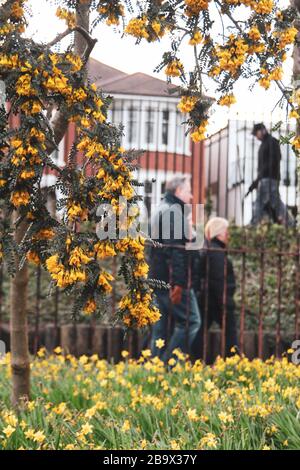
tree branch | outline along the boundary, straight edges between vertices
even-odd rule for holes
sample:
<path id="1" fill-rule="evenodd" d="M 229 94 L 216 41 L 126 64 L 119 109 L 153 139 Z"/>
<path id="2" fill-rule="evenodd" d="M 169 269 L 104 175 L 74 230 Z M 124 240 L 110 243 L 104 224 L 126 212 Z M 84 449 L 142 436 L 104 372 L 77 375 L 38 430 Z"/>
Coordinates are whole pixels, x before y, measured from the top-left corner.
<path id="1" fill-rule="evenodd" d="M 280 90 L 287 101 L 288 105 L 291 106 L 292 109 L 294 109 L 294 107 L 293 103 L 290 102 L 290 96 L 283 84 L 278 80 L 275 80 L 275 82 L 277 86 Z"/>
<path id="2" fill-rule="evenodd" d="M 46 44 L 46 48 L 47 47 L 51 48 L 52 47 L 57 43 L 59 42 L 67 36 L 73 32 L 73 30 L 69 28 L 64 31 L 64 32 L 57 35 L 53 40 Z"/>
<path id="3" fill-rule="evenodd" d="M 86 66 L 91 53 L 97 41 L 97 39 L 92 38 L 88 31 L 89 27 L 89 9 L 88 5 L 81 5 L 80 10 L 77 14 L 77 23 L 76 27 L 72 29 L 68 28 L 67 30 L 60 34 L 52 41 L 47 45 L 50 47 L 57 43 L 72 32 L 78 32 L 75 34 L 74 47 L 75 53 L 80 56 L 84 66 Z M 51 123 L 53 130 L 55 144 L 58 145 L 64 136 L 68 125 L 68 121 L 65 115 L 61 111 L 57 111 Z M 49 143 L 47 146 L 47 151 L 49 155 L 56 149 L 54 144 Z M 84 39 L 86 44 L 83 43 L 82 39 Z"/>
<path id="4" fill-rule="evenodd" d="M 97 39 L 92 38 L 88 31 L 84 29 L 84 28 L 80 26 L 76 26 L 75 28 L 71 29 L 69 28 L 62 33 L 58 34 L 53 40 L 46 44 L 46 48 L 47 47 L 51 48 L 52 47 L 63 39 L 67 36 L 76 31 L 81 34 L 84 39 L 86 40 L 87 44 L 87 46 L 82 55 L 81 58 L 84 64 L 86 63 L 94 47 L 97 42 Z"/>
<path id="5" fill-rule="evenodd" d="M 236 20 L 235 19 L 230 12 L 228 7 L 227 4 L 225 8 L 224 4 L 223 6 L 219 0 L 216 0 L 216 2 L 219 6 L 221 10 L 221 12 L 223 11 L 233 23 L 239 31 L 240 32 L 242 36 L 244 36 L 244 32 L 240 26 L 238 21 Z"/>
<path id="6" fill-rule="evenodd" d="M 199 63 L 197 51 L 197 47 L 195 44 L 193 47 L 195 63 L 196 63 L 196 68 L 198 72 L 200 85 L 200 94 L 202 95 L 203 84 L 202 77 L 202 70 Z"/>

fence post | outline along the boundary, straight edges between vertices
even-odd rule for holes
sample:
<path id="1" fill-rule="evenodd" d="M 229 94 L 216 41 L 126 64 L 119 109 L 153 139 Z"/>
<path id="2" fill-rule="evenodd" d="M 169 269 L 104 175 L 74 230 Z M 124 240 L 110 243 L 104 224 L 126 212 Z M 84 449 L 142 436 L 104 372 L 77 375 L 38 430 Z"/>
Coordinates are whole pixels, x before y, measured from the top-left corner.
<path id="1" fill-rule="evenodd" d="M 264 240 L 262 236 L 261 238 L 260 263 L 260 284 L 259 307 L 259 314 L 258 337 L 258 356 L 261 360 L 263 357 L 263 332 L 264 310 L 264 273 L 265 259 L 264 244 Z"/>
<path id="2" fill-rule="evenodd" d="M 223 298 L 222 320 L 221 337 L 221 354 L 224 359 L 226 355 L 226 336 L 227 314 L 227 290 L 228 278 L 227 280 L 228 274 L 228 252 L 225 248 L 223 251 L 224 255 L 224 277 Z"/>
<path id="3" fill-rule="evenodd" d="M 297 340 L 299 337 L 299 320 L 300 322 L 299 313 L 299 305 L 300 301 L 299 294 L 299 284 L 300 278 L 299 274 L 300 268 L 300 238 L 298 230 L 297 229 L 296 236 L 296 246 L 295 267 L 295 335 Z"/>
<path id="4" fill-rule="evenodd" d="M 240 353 L 244 355 L 244 345 L 245 323 L 245 293 L 246 271 L 246 251 L 245 251 L 247 244 L 247 237 L 245 229 L 243 232 L 243 238 L 244 240 L 242 254 L 242 264 L 241 287 L 241 302 L 240 325 L 240 337 L 239 341 L 240 345 Z"/>
<path id="5" fill-rule="evenodd" d="M 41 268 L 40 263 L 37 267 L 36 276 L 36 294 L 35 315 L 35 327 L 34 336 L 33 353 L 36 354 L 39 346 L 39 337 L 40 315 L 40 311 L 41 289 Z"/>
<path id="6" fill-rule="evenodd" d="M 279 250 L 277 254 L 277 308 L 276 331 L 276 357 L 278 358 L 280 355 L 281 332 L 281 295 L 282 273 L 282 238 L 280 235 L 279 244 Z"/>

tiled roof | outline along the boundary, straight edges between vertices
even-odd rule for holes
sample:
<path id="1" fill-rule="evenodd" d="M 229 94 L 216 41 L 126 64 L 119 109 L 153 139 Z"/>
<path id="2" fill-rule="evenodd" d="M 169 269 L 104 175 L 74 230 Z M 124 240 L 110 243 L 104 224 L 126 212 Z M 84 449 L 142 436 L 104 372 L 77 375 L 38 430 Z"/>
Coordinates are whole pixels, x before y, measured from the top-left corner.
<path id="1" fill-rule="evenodd" d="M 89 75 L 105 92 L 113 94 L 123 94 L 151 96 L 160 96 L 165 97 L 176 96 L 176 93 L 170 94 L 168 90 L 177 88 L 175 85 L 168 84 L 164 81 L 146 74 L 142 73 L 127 74 L 104 64 L 94 59 L 90 59 L 89 64 Z"/>
<path id="2" fill-rule="evenodd" d="M 88 72 L 91 79 L 97 84 L 102 86 L 107 83 L 127 76 L 127 74 L 119 70 L 107 65 L 100 62 L 90 57 L 88 64 Z"/>

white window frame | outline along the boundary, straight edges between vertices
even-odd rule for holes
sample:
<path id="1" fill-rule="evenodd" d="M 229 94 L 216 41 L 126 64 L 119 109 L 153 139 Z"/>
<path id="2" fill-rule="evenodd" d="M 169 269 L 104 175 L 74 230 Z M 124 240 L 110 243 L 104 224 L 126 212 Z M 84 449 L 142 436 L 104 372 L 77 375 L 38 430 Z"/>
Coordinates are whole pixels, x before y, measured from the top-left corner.
<path id="1" fill-rule="evenodd" d="M 122 140 L 122 144 L 125 149 L 133 148 L 153 152 L 161 152 L 174 153 L 187 156 L 191 155 L 190 137 L 184 135 L 186 128 L 185 124 L 182 134 L 182 144 L 178 145 L 176 136 L 178 124 L 177 121 L 177 110 L 178 98 L 173 98 L 151 97 L 132 95 L 123 95 L 117 94 L 113 96 L 115 101 L 114 114 L 114 120 L 112 121 L 112 109 L 109 113 L 109 118 L 112 122 L 117 125 L 121 123 L 124 127 L 124 135 Z M 129 143 L 126 127 L 129 121 L 130 108 L 136 108 L 138 115 L 137 119 L 138 121 L 136 132 L 136 139 Z M 153 134 L 153 143 L 147 143 L 147 131 L 146 127 L 147 119 L 147 112 L 148 108 L 152 108 L 154 113 Z M 162 139 L 163 111 L 169 110 L 168 141 L 168 145 L 164 144 Z M 186 119 L 186 115 L 182 115 L 182 122 Z"/>

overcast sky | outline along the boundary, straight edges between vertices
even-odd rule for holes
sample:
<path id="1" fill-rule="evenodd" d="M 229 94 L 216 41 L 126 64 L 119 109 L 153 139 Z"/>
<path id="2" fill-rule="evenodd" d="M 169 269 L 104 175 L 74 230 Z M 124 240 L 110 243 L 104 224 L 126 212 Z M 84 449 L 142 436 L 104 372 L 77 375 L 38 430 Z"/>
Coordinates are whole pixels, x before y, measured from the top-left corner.
<path id="1" fill-rule="evenodd" d="M 128 73 L 142 72 L 159 78 L 166 79 L 163 70 L 158 74 L 154 72 L 155 67 L 159 64 L 163 53 L 168 49 L 168 39 L 149 44 L 144 39 L 139 45 L 135 45 L 135 39 L 131 37 L 123 37 L 111 27 L 104 25 L 99 25 L 95 30 L 93 35 L 99 40 L 92 53 L 92 57 L 106 64 Z M 243 119 L 245 114 L 257 121 L 267 119 L 281 95 L 274 83 L 268 91 L 257 85 L 251 92 L 247 80 L 240 80 L 234 91 L 235 95 L 238 101 L 230 110 L 231 115 L 238 113 Z M 30 0 L 29 3 L 33 16 L 29 21 L 30 25 L 27 34 L 40 41 L 47 42 L 65 29 L 65 23 L 54 16 L 56 9 L 53 5 L 53 0 Z M 212 117 L 213 127 L 220 127 L 226 119 L 227 111 L 218 107 L 217 111 Z M 193 69 L 192 48 L 186 44 L 182 50 L 185 65 Z M 285 81 L 289 83 L 292 67 L 292 60 L 288 59 L 285 66 Z M 273 122 L 278 118 L 279 108 L 273 112 Z M 208 93 L 213 94 L 213 89 L 209 87 Z M 290 3 L 286 0 L 282 0 L 283 4 Z"/>

